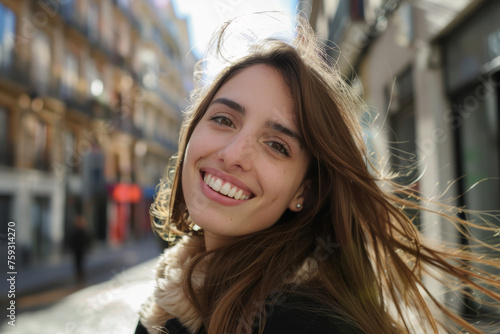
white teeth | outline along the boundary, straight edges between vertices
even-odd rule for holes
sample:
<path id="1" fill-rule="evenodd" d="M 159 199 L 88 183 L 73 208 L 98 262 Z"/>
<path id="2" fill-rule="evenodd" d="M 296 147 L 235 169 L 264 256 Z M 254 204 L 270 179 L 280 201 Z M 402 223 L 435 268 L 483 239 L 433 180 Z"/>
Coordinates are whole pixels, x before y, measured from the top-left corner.
<path id="1" fill-rule="evenodd" d="M 222 193 L 222 194 L 237 200 L 243 200 L 251 198 L 249 195 L 244 195 L 243 190 L 239 189 L 235 186 L 233 186 L 228 182 L 223 184 L 222 180 L 215 177 L 208 173 L 205 173 L 203 180 L 205 184 L 206 184 L 215 191 Z"/>
<path id="2" fill-rule="evenodd" d="M 216 179 L 212 187 L 212 189 L 218 192 L 219 192 L 222 186 L 222 180 L 218 179 Z"/>
<path id="3" fill-rule="evenodd" d="M 229 195 L 228 194 L 231 189 L 231 185 L 229 183 L 225 183 L 219 191 L 221 193 L 225 195 Z"/>
<path id="4" fill-rule="evenodd" d="M 231 189 L 227 195 L 227 196 L 235 198 L 234 197 L 235 193 L 237 192 L 237 188 L 235 187 L 231 188 Z"/>
<path id="5" fill-rule="evenodd" d="M 238 190 L 234 196 L 235 199 L 240 200 L 242 196 L 243 193 L 241 189 L 239 190 Z"/>

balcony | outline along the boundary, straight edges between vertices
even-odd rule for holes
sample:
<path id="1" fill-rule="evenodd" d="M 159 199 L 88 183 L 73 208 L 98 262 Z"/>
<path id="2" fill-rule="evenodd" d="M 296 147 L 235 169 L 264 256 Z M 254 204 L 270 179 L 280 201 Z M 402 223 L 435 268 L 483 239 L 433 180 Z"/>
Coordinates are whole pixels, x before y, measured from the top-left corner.
<path id="1" fill-rule="evenodd" d="M 71 87 L 61 82 L 60 87 L 59 94 L 55 97 L 60 99 L 66 104 L 66 108 L 80 113 L 85 115 L 89 117 L 93 117 L 93 111 L 92 106 L 90 100 L 83 99 L 78 96 L 76 91 Z"/>
<path id="2" fill-rule="evenodd" d="M 90 111 L 93 118 L 98 119 L 111 121 L 113 110 L 109 105 L 102 102 L 94 98 L 92 98 L 87 100 L 87 107 L 89 111 Z"/>
<path id="3" fill-rule="evenodd" d="M 8 81 L 24 87 L 28 88 L 30 84 L 30 63 L 22 61 L 14 57 L 12 63 L 9 65 L 0 65 L 0 79 L 4 79 Z"/>

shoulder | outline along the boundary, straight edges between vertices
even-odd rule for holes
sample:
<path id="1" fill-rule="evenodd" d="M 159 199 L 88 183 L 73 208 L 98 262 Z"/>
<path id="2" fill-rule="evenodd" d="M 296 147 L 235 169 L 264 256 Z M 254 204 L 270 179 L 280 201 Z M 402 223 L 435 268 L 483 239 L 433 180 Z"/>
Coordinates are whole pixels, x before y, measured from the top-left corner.
<path id="1" fill-rule="evenodd" d="M 177 318 L 173 318 L 168 320 L 167 320 L 164 326 L 160 326 L 159 329 L 153 329 L 154 334 L 155 333 L 159 333 L 178 334 L 190 334 L 191 332 L 189 329 L 182 325 L 178 319 Z M 148 330 L 145 328 L 143 324 L 139 321 L 135 331 L 135 334 L 149 334 Z"/>
<path id="2" fill-rule="evenodd" d="M 283 333 L 292 334 L 312 333 L 319 334 L 360 334 L 364 332 L 349 321 L 342 314 L 333 312 L 327 315 L 320 312 L 322 308 L 319 302 L 311 298 L 304 296 L 295 295 L 287 297 L 272 305 L 267 305 L 266 310 L 266 322 L 263 334 Z"/>

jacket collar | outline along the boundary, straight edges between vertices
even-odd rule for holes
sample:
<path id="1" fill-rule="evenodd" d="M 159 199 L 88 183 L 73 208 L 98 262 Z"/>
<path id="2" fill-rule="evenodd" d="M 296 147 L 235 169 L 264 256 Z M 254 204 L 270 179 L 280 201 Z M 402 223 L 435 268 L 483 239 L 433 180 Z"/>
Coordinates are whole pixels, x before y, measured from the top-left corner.
<path id="1" fill-rule="evenodd" d="M 202 236 L 196 236 L 190 237 L 186 236 L 174 246 L 165 250 L 163 254 L 160 256 L 155 269 L 156 275 L 156 284 L 154 293 L 141 308 L 140 317 L 141 322 L 150 334 L 162 333 L 161 328 L 169 318 L 178 318 L 183 325 L 188 328 L 191 333 L 197 333 L 202 325 L 202 320 L 194 307 L 185 293 L 184 288 L 184 272 L 187 268 L 195 255 L 203 251 L 204 247 L 204 241 Z M 193 288 L 200 288 L 204 280 L 206 267 L 201 264 L 192 275 Z"/>

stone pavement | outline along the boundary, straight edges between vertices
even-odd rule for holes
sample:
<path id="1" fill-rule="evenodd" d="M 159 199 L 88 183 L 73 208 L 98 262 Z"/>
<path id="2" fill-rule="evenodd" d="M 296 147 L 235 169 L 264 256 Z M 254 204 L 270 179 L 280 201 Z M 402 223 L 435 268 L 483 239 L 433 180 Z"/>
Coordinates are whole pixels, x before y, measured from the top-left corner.
<path id="1" fill-rule="evenodd" d="M 50 307 L 41 310 L 25 312 L 17 315 L 14 327 L 5 322 L 0 326 L 0 333 L 9 334 L 38 334 L 42 333 L 59 334 L 80 334 L 89 333 L 112 334 L 133 333 L 138 320 L 138 311 L 141 305 L 152 292 L 153 288 L 153 271 L 155 263 L 155 258 L 127 270 L 115 273 L 109 281 L 88 287 L 66 297 Z"/>
<path id="2" fill-rule="evenodd" d="M 92 312 L 105 304 L 101 299 L 114 297 L 129 288 L 132 297 L 129 301 L 133 304 L 134 295 L 140 296 L 134 292 L 134 279 L 138 284 L 149 281 L 148 276 L 150 272 L 149 267 L 140 275 L 141 269 L 151 260 L 151 267 L 162 250 L 158 239 L 151 234 L 142 239 L 113 248 L 105 247 L 95 247 L 88 255 L 85 267 L 86 273 L 86 280 L 82 283 L 77 283 L 74 276 L 73 264 L 69 255 L 56 264 L 49 266 L 36 266 L 20 269 L 16 278 L 16 295 L 13 299 L 15 302 L 16 328 L 8 325 L 10 311 L 6 309 L 11 299 L 7 299 L 6 279 L 0 283 L 1 291 L 5 291 L 0 297 L 0 309 L 5 310 L 0 313 L 0 333 L 77 333 L 70 329 L 81 323 L 86 325 L 90 318 L 101 316 L 102 311 L 96 312 L 93 317 Z M 95 298 L 99 298 L 95 307 L 90 307 L 86 305 L 93 300 L 88 294 L 96 293 Z M 45 327 L 53 325 L 54 330 L 45 331 Z M 68 327 L 62 329 L 58 327 L 61 323 Z M 78 307 L 68 301 L 77 301 Z M 127 270 L 135 266 L 136 272 Z M 136 309 L 132 309 L 132 313 L 136 314 Z"/>

